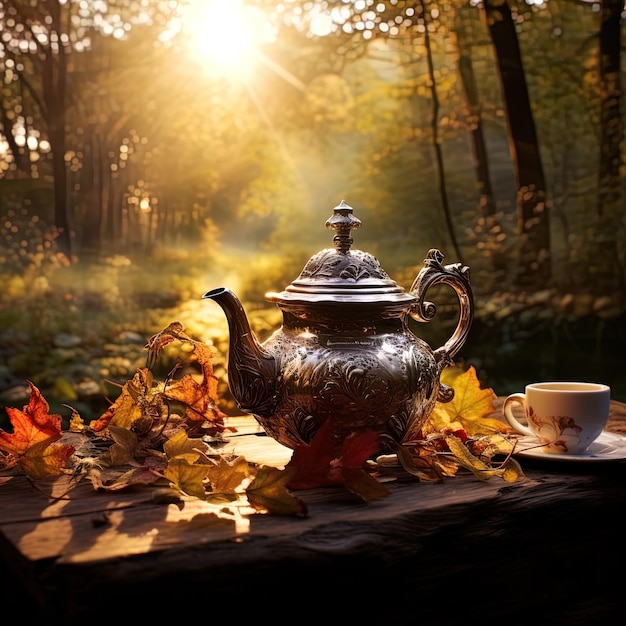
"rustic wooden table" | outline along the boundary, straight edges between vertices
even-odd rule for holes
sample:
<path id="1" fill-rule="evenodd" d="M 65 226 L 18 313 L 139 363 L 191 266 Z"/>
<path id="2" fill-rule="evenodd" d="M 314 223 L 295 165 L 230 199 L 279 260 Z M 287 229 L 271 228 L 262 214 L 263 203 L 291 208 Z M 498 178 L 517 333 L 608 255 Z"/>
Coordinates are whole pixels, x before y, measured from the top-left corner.
<path id="1" fill-rule="evenodd" d="M 409 623 L 446 625 L 478 620 L 491 623 L 620 624 L 626 615 L 625 551 L 626 462 L 563 462 L 520 459 L 526 478 L 510 485 L 496 478 L 483 481 L 464 473 L 439 483 L 423 483 L 408 478 L 389 483 L 390 496 L 368 504 L 340 488 L 314 489 L 297 494 L 309 504 L 309 515 L 303 519 L 258 514 L 248 517 L 192 499 L 180 506 L 153 502 L 150 489 L 111 493 L 95 492 L 91 486 L 81 485 L 66 499 L 51 502 L 20 475 L 0 478 L 0 615 L 6 618 L 18 609 L 21 621 L 49 624 L 120 624 L 175 619 L 182 621 L 259 620 L 290 623 L 312 619 L 361 621 L 404 619 Z M 278 465 L 286 463 L 291 453 L 268 437 L 255 434 L 259 429 L 249 417 L 233 419 L 240 432 L 229 445 L 250 459 Z M 608 430 L 626 435 L 626 404 L 613 401 Z"/>

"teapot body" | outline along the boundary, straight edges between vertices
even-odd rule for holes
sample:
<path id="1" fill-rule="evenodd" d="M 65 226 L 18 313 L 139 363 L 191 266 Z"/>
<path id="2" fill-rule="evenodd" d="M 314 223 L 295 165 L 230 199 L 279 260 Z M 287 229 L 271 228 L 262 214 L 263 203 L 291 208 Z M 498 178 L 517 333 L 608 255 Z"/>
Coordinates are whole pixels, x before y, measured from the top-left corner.
<path id="1" fill-rule="evenodd" d="M 453 398 L 453 390 L 440 382 L 441 374 L 465 341 L 473 318 L 473 300 L 468 267 L 460 263 L 443 266 L 443 254 L 437 249 L 430 250 L 411 288 L 407 291 L 390 278 L 373 255 L 352 248 L 351 230 L 361 225 L 350 207 L 342 202 L 326 222 L 327 227 L 335 230 L 334 249 L 325 249 L 311 257 L 296 280 L 281 292 L 266 292 L 266 299 L 279 307 L 283 316 L 282 326 L 262 344 L 256 339 L 240 300 L 227 288 L 212 289 L 203 296 L 217 302 L 225 312 L 229 328 L 228 383 L 233 396 L 242 411 L 253 415 L 267 433 L 285 446 L 292 448 L 309 443 L 322 424 L 329 421 L 337 444 L 352 433 L 374 431 L 380 434 L 382 444 L 400 443 L 417 435 L 432 412 L 437 401 L 446 402 Z M 408 328 L 408 318 L 427 323 L 436 316 L 437 306 L 425 299 L 429 288 L 442 283 L 453 289 L 458 297 L 459 313 L 456 329 L 442 346 L 433 349 Z"/>
<path id="2" fill-rule="evenodd" d="M 315 319 L 310 307 L 302 318 L 285 311 L 283 326 L 263 343 L 262 347 L 274 356 L 279 374 L 276 389 L 277 403 L 267 415 L 253 414 L 268 434 L 284 445 L 293 448 L 297 445 L 310 442 L 322 423 L 331 419 L 333 433 L 341 440 L 349 434 L 373 430 L 398 442 L 421 427 L 432 411 L 440 390 L 440 366 L 432 349 L 407 329 L 401 315 L 386 320 L 370 308 L 348 307 L 337 307 L 343 314 L 334 316 L 325 310 L 323 319 Z"/>

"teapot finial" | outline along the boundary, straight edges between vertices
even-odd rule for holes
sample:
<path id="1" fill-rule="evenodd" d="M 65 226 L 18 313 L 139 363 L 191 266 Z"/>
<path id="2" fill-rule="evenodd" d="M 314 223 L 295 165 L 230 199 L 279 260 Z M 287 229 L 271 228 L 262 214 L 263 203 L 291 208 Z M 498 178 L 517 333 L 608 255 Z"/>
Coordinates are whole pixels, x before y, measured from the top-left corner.
<path id="1" fill-rule="evenodd" d="M 333 239 L 337 252 L 345 254 L 350 248 L 353 242 L 353 238 L 349 235 L 351 230 L 360 227 L 361 221 L 353 215 L 353 208 L 347 204 L 342 200 L 340 204 L 334 208 L 334 214 L 326 222 L 326 227 L 335 230 L 337 233 Z"/>

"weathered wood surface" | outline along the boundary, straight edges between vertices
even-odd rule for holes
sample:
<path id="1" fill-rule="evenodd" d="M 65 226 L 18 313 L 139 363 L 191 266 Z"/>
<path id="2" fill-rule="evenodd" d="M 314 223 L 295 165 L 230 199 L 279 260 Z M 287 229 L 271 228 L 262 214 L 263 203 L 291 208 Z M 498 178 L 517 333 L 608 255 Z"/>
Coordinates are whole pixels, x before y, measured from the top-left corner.
<path id="1" fill-rule="evenodd" d="M 96 492 L 86 484 L 70 492 L 66 499 L 50 501 L 21 476 L 0 479 L 0 596 L 25 607 L 30 618 L 65 624 L 127 623 L 119 617 L 132 613 L 145 619 L 161 618 L 176 607 L 181 619 L 269 618 L 277 621 L 337 615 L 333 605 L 339 602 L 354 620 L 409 619 L 419 624 L 452 624 L 475 618 L 519 623 L 584 624 L 626 616 L 622 570 L 626 558 L 623 512 L 626 501 L 626 463 L 564 463 L 520 459 L 526 478 L 511 485 L 494 478 L 483 482 L 466 473 L 434 484 L 405 479 L 388 483 L 390 496 L 367 504 L 340 488 L 317 489 L 298 493 L 310 506 L 307 518 L 249 515 L 190 499 L 181 506 L 153 502 L 151 489 L 114 493 Z M 286 463 L 292 454 L 270 438 L 253 434 L 261 430 L 247 417 L 236 421 L 239 432 L 229 445 L 249 459 L 278 465 Z M 626 404 L 612 402 L 609 430 L 626 434 Z"/>

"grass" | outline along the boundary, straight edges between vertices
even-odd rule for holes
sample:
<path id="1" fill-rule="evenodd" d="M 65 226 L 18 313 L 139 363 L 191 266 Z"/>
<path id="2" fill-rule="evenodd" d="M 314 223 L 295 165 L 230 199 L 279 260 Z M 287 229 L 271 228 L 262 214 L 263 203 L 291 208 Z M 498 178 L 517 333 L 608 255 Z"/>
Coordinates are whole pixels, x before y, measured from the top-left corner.
<path id="1" fill-rule="evenodd" d="M 265 290 L 280 290 L 297 276 L 302 266 L 269 256 L 247 258 L 243 252 L 232 256 L 199 249 L 161 251 L 159 255 L 134 259 L 120 254 L 81 260 L 74 264 L 63 264 L 52 250 L 25 256 L 5 256 L 0 271 L 3 290 L 0 294 L 0 381 L 0 426 L 7 427 L 3 407 L 21 407 L 28 399 L 14 392 L 27 379 L 38 386 L 54 410 L 67 417 L 71 405 L 87 420 L 98 417 L 118 391 L 116 386 L 131 378 L 136 368 L 146 364 L 145 341 L 173 321 L 180 321 L 188 335 L 213 345 L 223 411 L 232 415 L 239 412 L 228 390 L 226 371 L 228 332 L 225 316 L 218 305 L 201 297 L 209 289 L 225 285 L 240 295 L 253 329 L 261 341 L 281 325 L 281 311 L 263 300 Z M 602 317 L 589 310 L 563 309 L 557 296 L 501 294 L 478 295 L 476 315 L 469 339 L 457 357 L 458 364 L 475 365 L 482 385 L 491 387 L 500 395 L 522 390 L 527 382 L 552 379 L 589 380 L 611 384 L 614 398 L 626 401 L 626 380 L 618 347 L 626 345 L 624 312 L 618 311 Z M 437 319 L 427 325 L 411 326 L 433 349 L 443 344 L 456 325 L 456 304 L 453 298 L 440 307 Z M 181 346 L 169 346 L 160 360 L 158 374 L 165 376 L 177 361 L 186 359 Z"/>

